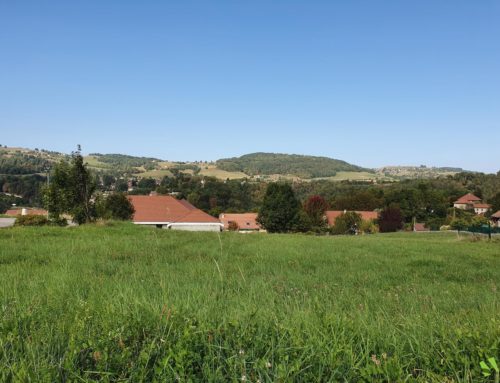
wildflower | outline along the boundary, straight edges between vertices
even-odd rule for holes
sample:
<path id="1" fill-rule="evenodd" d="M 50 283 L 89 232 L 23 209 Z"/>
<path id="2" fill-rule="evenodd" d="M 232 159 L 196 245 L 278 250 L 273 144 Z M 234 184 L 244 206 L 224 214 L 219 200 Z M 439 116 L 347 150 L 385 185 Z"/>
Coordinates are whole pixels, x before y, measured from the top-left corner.
<path id="1" fill-rule="evenodd" d="M 381 363 L 379 359 L 378 361 L 376 354 L 372 354 L 371 359 L 378 367 Z"/>
<path id="2" fill-rule="evenodd" d="M 245 354 L 245 351 L 242 349 L 239 350 L 239 355 L 242 356 Z"/>
<path id="3" fill-rule="evenodd" d="M 266 362 L 266 366 L 267 368 L 271 368 L 272 366 L 273 365 L 269 362 Z"/>
<path id="4" fill-rule="evenodd" d="M 247 379 L 246 375 L 242 375 L 241 377 L 241 381 L 243 381 L 243 382 L 247 380 Z"/>
<path id="5" fill-rule="evenodd" d="M 98 362 L 101 358 L 101 353 L 99 351 L 95 351 L 92 355 L 95 362 Z"/>

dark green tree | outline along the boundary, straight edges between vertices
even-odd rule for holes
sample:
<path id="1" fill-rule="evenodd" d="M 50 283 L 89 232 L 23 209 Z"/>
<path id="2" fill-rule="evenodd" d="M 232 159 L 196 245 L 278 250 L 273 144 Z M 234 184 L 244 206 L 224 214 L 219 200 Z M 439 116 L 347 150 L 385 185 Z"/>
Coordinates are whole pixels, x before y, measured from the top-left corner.
<path id="1" fill-rule="evenodd" d="M 283 183 L 272 183 L 268 185 L 257 220 L 269 233 L 280 233 L 293 231 L 298 224 L 299 219 L 300 205 L 290 185 Z"/>
<path id="2" fill-rule="evenodd" d="M 332 229 L 332 233 L 335 234 L 347 235 L 348 234 L 352 235 L 357 234 L 360 228 L 362 221 L 362 216 L 355 212 L 347 212 L 342 214 L 335 219 L 334 225 Z"/>
<path id="3" fill-rule="evenodd" d="M 130 220 L 135 212 L 133 206 L 125 194 L 119 192 L 115 192 L 110 194 L 101 200 L 96 204 L 96 208 L 98 216 L 105 219 Z"/>
<path id="4" fill-rule="evenodd" d="M 95 209 L 92 201 L 92 197 L 96 187 L 96 181 L 84 162 L 78 145 L 78 150 L 72 153 L 71 159 L 69 163 L 63 160 L 55 166 L 52 172 L 51 181 L 49 186 L 44 187 L 43 193 L 45 206 L 53 218 L 59 218 L 61 214 L 66 213 L 72 216 L 74 221 L 80 224 L 92 221 L 95 217 Z"/>
<path id="5" fill-rule="evenodd" d="M 492 213 L 494 213 L 498 211 L 500 211 L 500 192 L 498 193 L 488 201 L 492 206 L 491 209 Z"/>

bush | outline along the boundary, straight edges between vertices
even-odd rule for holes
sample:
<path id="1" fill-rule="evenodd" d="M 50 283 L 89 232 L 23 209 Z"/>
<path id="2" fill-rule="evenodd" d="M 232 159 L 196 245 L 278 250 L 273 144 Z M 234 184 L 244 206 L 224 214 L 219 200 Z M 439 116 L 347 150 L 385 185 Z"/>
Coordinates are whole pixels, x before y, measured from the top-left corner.
<path id="1" fill-rule="evenodd" d="M 134 213 L 134 209 L 131 203 L 125 194 L 120 192 L 116 192 L 109 195 L 103 200 L 99 200 L 96 204 L 97 213 L 100 218 L 108 219 L 123 220 L 130 220 Z"/>
<path id="2" fill-rule="evenodd" d="M 228 230 L 231 231 L 238 231 L 239 229 L 239 225 L 234 221 L 230 221 L 228 225 Z"/>
<path id="3" fill-rule="evenodd" d="M 369 234 L 374 234 L 379 232 L 379 228 L 378 227 L 373 220 L 362 220 L 361 224 L 360 225 L 360 230 L 362 233 Z"/>
<path id="4" fill-rule="evenodd" d="M 48 224 L 49 222 L 47 218 L 47 217 L 40 215 L 22 215 L 18 216 L 15 222 L 15 226 L 43 226 Z"/>
<path id="5" fill-rule="evenodd" d="M 332 229 L 332 234 L 342 235 L 343 234 L 357 234 L 362 223 L 361 215 L 355 212 L 347 212 L 342 214 L 335 219 L 334 225 Z"/>

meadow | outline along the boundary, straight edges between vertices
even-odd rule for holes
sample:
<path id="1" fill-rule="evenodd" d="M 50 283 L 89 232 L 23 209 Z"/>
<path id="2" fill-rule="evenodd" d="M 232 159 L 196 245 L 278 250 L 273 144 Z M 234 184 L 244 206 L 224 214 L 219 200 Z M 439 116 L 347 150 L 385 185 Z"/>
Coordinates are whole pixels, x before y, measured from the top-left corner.
<path id="1" fill-rule="evenodd" d="M 473 241 L 448 234 L 424 234 L 402 233 L 353 237 L 319 237 L 304 235 L 255 235 L 175 232 L 115 223 L 108 226 L 91 225 L 72 228 L 13 228 L 0 230 L 0 382 L 174 382 L 208 381 L 257 382 L 486 382 L 494 379 L 482 376 L 479 364 L 488 357 L 500 358 L 500 242 Z"/>

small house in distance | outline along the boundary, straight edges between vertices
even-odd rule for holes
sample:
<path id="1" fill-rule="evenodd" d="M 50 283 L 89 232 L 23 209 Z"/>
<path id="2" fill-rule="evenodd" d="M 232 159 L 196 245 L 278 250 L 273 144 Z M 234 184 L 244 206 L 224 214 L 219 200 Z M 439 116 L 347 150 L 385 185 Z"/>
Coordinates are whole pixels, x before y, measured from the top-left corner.
<path id="1" fill-rule="evenodd" d="M 325 213 L 327 220 L 329 226 L 334 226 L 336 218 L 347 212 L 347 210 L 342 211 L 330 210 L 325 212 Z M 368 221 L 372 220 L 373 221 L 378 219 L 378 212 L 374 211 L 353 211 L 356 213 L 360 215 L 362 220 L 364 221 Z"/>
<path id="2" fill-rule="evenodd" d="M 482 199 L 470 193 L 469 193 L 459 198 L 455 203 L 454 201 L 454 207 L 458 209 L 465 210 L 474 210 L 475 214 L 483 214 L 487 212 L 491 207 L 491 205 L 482 203 Z"/>
<path id="3" fill-rule="evenodd" d="M 232 230 L 242 232 L 254 232 L 263 231 L 260 225 L 257 221 L 257 213 L 223 213 L 218 217 L 224 226 L 224 230 Z"/>
<path id="4" fill-rule="evenodd" d="M 223 226 L 217 218 L 213 217 L 192 205 L 187 200 L 178 200 L 170 196 L 156 195 L 150 196 L 136 195 L 128 197 L 135 210 L 133 221 L 134 224 L 155 226 L 159 228 L 192 231 L 221 231 Z"/>

